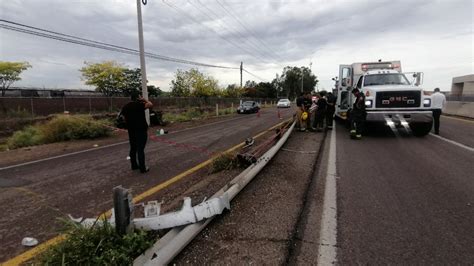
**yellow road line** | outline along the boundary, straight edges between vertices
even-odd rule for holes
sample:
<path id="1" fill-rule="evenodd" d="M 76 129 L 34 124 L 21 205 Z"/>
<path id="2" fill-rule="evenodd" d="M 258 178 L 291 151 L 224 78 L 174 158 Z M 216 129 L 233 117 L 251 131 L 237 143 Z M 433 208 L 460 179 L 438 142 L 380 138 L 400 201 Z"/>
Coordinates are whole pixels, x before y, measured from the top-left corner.
<path id="1" fill-rule="evenodd" d="M 32 259 L 43 252 L 51 246 L 57 245 L 61 242 L 66 239 L 66 234 L 61 234 L 19 255 L 1 264 L 5 266 L 19 265 L 27 261 Z M 177 182 L 183 178 L 203 168 L 208 165 L 214 160 L 216 156 L 215 156 L 210 159 L 197 165 L 158 185 L 149 189 L 146 191 L 133 198 L 133 202 L 136 203 L 144 199 Z M 254 136 L 254 138 L 257 138 L 289 121 L 291 119 L 287 119 L 266 130 L 265 130 Z M 224 153 L 228 153 L 233 151 L 243 146 L 246 142 L 242 142 L 223 152 Z M 100 215 L 99 215 L 101 219 L 105 219 L 111 215 L 111 209 Z"/>
<path id="2" fill-rule="evenodd" d="M 444 118 L 447 118 L 460 121 L 474 123 L 474 120 L 467 119 L 456 117 L 451 116 L 443 115 Z"/>

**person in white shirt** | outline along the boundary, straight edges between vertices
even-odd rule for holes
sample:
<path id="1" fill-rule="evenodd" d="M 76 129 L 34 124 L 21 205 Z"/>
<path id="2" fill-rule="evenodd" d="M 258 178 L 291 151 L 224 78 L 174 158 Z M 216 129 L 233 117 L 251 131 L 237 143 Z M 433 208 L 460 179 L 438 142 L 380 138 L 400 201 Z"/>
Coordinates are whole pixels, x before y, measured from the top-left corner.
<path id="1" fill-rule="evenodd" d="M 432 110 L 434 122 L 435 135 L 439 135 L 440 119 L 441 113 L 442 115 L 442 111 L 445 106 L 446 102 L 446 98 L 444 94 L 440 93 L 440 89 L 439 88 L 435 88 L 433 93 L 431 97 L 432 101 Z"/>

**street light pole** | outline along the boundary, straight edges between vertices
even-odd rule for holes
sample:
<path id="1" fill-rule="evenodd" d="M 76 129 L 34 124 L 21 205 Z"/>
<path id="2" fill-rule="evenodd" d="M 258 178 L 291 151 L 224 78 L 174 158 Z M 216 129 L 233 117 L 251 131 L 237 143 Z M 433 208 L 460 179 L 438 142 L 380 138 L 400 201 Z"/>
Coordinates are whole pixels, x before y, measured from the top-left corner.
<path id="1" fill-rule="evenodd" d="M 144 43 L 143 32 L 142 19 L 141 4 L 145 5 L 147 4 L 147 0 L 137 0 L 137 9 L 138 27 L 139 41 L 140 61 L 142 80 L 142 93 L 144 100 L 148 100 L 147 82 L 146 69 L 145 61 L 144 48 Z M 146 120 L 149 125 L 150 123 L 150 119 L 149 110 L 147 109 L 145 110 Z"/>
<path id="2" fill-rule="evenodd" d="M 303 92 L 303 85 L 304 75 L 302 71 L 301 82 L 301 92 Z"/>

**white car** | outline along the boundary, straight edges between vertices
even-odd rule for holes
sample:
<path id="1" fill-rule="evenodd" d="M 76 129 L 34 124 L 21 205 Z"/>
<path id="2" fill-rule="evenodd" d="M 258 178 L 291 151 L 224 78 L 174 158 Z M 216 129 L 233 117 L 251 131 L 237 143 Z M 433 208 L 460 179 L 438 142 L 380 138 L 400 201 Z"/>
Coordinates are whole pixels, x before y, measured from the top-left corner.
<path id="1" fill-rule="evenodd" d="M 277 104 L 277 108 L 289 108 L 291 107 L 291 103 L 289 99 L 280 99 Z"/>

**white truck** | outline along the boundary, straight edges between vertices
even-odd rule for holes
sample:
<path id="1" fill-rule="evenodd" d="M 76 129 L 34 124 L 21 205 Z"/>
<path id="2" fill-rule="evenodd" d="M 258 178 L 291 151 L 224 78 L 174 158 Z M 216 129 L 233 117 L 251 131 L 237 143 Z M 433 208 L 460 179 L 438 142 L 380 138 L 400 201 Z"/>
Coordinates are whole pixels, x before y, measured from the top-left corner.
<path id="1" fill-rule="evenodd" d="M 339 77 L 336 83 L 337 97 L 335 117 L 345 120 L 350 119 L 350 110 L 355 99 L 351 92 L 353 88 L 358 88 L 366 97 L 365 103 L 366 107 L 368 123 L 382 123 L 389 126 L 395 131 L 397 127 L 403 127 L 408 131 L 412 131 L 415 136 L 424 136 L 428 134 L 432 127 L 431 97 L 425 94 L 423 89 L 419 86 L 422 80 L 422 72 L 410 73 L 409 77 L 413 79 L 410 83 L 406 73 L 402 73 L 400 61 L 383 61 L 379 60 L 378 62 L 359 63 L 355 63 L 348 65 L 340 65 L 339 70 Z"/>

